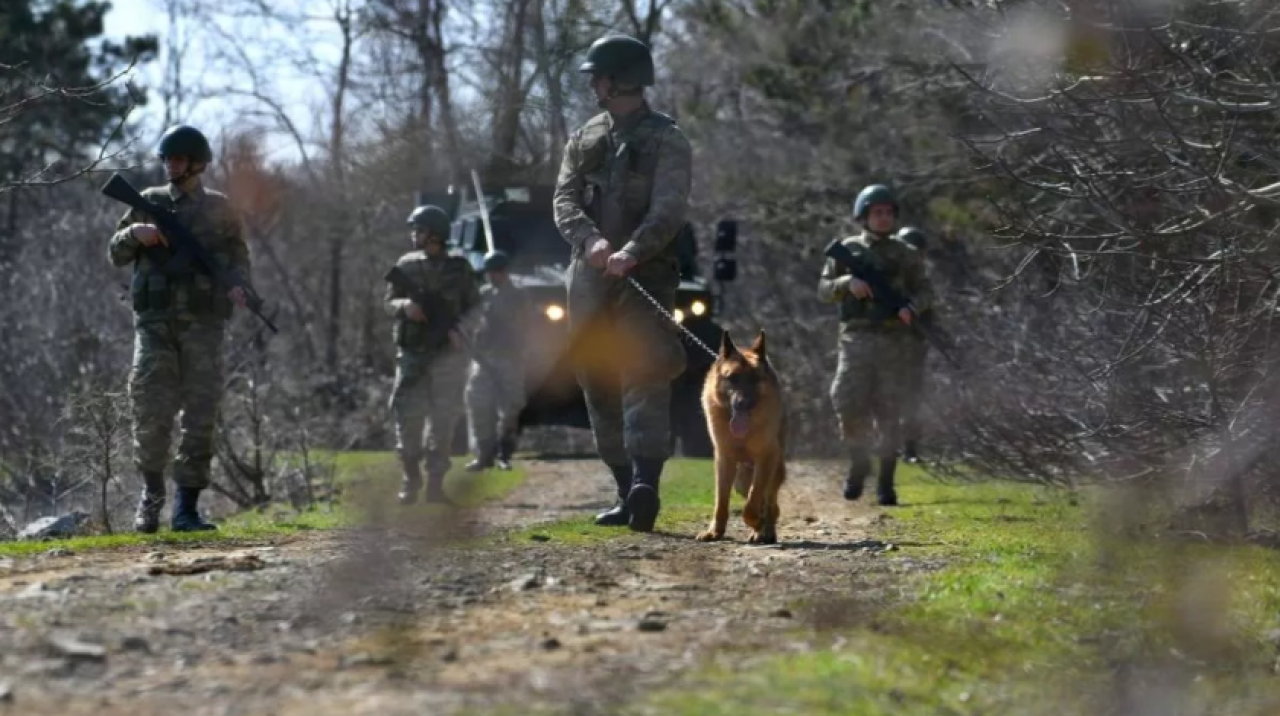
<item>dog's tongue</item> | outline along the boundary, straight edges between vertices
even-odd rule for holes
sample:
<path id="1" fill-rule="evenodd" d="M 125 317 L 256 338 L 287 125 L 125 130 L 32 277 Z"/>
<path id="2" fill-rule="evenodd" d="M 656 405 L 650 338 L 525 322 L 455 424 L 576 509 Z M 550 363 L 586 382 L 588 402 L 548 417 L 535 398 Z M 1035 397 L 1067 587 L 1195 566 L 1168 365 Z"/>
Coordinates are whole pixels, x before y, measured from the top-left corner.
<path id="1" fill-rule="evenodd" d="M 737 438 L 741 438 L 745 437 L 748 431 L 749 423 L 749 413 L 745 412 L 734 412 L 731 416 L 729 425 L 731 433 Z"/>

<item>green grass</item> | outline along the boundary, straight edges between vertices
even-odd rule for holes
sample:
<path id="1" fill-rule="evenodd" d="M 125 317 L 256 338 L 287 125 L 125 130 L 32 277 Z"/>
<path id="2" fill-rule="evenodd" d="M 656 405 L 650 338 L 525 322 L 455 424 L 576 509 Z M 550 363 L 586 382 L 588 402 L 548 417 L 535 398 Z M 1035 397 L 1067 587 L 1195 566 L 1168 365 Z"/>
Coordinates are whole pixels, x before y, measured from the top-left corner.
<path id="1" fill-rule="evenodd" d="M 709 460 L 673 459 L 664 468 L 661 486 L 662 509 L 655 530 L 692 535 L 704 526 L 710 516 L 710 508 L 714 494 L 714 480 L 711 474 L 711 464 Z M 576 518 L 552 522 L 502 534 L 490 540 L 500 542 L 525 542 L 537 536 L 546 537 L 558 544 L 581 545 L 621 539 L 638 540 L 645 538 L 626 529 L 602 529 L 594 525 L 594 513 L 586 513 Z M 741 506 L 743 499 L 734 494 L 732 505 Z"/>
<path id="2" fill-rule="evenodd" d="M 166 523 L 155 535 L 143 535 L 125 531 L 110 535 L 102 534 L 56 540 L 0 542 L 0 557 L 18 557 L 40 554 L 57 547 L 77 552 L 109 550 L 152 549 L 166 545 L 234 545 L 285 541 L 314 531 L 342 529 L 362 522 L 378 501 L 393 505 L 399 482 L 399 466 L 393 452 L 312 453 L 311 462 L 331 460 L 335 470 L 335 479 L 346 499 L 332 503 L 323 502 L 312 508 L 298 511 L 276 503 L 261 510 L 245 511 L 218 523 L 218 532 L 178 533 L 168 531 Z M 474 506 L 506 495 L 524 480 L 524 472 L 518 468 L 508 472 L 494 470 L 480 476 L 472 476 L 460 471 L 464 461 L 455 457 L 455 467 L 446 478 L 446 492 L 462 506 Z M 444 508 L 420 505 L 410 509 L 425 512 Z M 129 524 L 113 526 L 118 530 L 128 529 Z"/>
<path id="3" fill-rule="evenodd" d="M 808 628 L 795 636 L 815 643 L 815 651 L 796 655 L 728 653 L 687 674 L 678 685 L 648 695 L 630 711 L 678 716 L 777 714 L 1096 714 L 1119 663 L 1162 671 L 1178 690 L 1174 702 L 1187 713 L 1241 716 L 1277 713 L 1280 691 L 1272 672 L 1277 648 L 1267 635 L 1280 626 L 1280 554 L 1261 548 L 1111 539 L 1095 527 L 1100 495 L 1009 484 L 937 484 L 906 467 L 899 492 L 905 506 L 892 510 L 876 537 L 900 546 L 880 560 L 936 558 L 946 566 L 902 578 L 910 599 L 872 616 L 850 616 L 852 625 L 820 633 Z M 660 530 L 692 534 L 706 521 L 713 491 L 709 463 L 677 459 L 664 477 Z M 585 516 L 509 534 L 512 541 L 546 534 L 554 543 L 583 544 L 612 539 L 644 539 L 625 530 L 599 530 Z M 815 605 L 796 604 L 799 614 Z"/>

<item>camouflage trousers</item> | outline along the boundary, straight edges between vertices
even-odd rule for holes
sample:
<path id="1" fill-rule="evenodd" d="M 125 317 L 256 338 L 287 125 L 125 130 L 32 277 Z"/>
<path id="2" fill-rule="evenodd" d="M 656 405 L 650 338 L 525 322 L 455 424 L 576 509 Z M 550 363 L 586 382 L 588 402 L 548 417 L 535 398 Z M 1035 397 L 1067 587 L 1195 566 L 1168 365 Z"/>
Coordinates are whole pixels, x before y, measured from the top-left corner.
<path id="1" fill-rule="evenodd" d="M 914 405 L 918 358 L 922 343 L 904 326 L 861 330 L 840 335 L 837 371 L 830 387 L 830 395 L 844 441 L 850 448 L 883 457 L 895 455 L 902 442 L 902 419 Z"/>
<path id="2" fill-rule="evenodd" d="M 210 481 L 210 464 L 214 450 L 214 433 L 218 420 L 223 391 L 224 357 L 224 324 L 186 321 L 157 321 L 136 325 L 135 348 L 129 381 L 136 467 L 142 472 L 163 473 L 168 462 L 175 415 L 179 414 L 180 439 L 173 469 L 173 482 L 181 487 L 206 489 Z"/>
<path id="3" fill-rule="evenodd" d="M 494 445 L 499 438 L 514 435 L 517 429 L 519 416 L 526 400 L 523 371 L 519 361 L 489 356 L 483 365 L 477 361 L 472 362 L 465 390 L 465 399 L 472 452 L 479 454 L 483 446 Z"/>
<path id="4" fill-rule="evenodd" d="M 449 350 L 443 353 L 428 354 L 408 351 L 399 351 L 394 385 L 390 399 L 390 407 L 395 417 L 396 450 L 402 461 L 416 463 L 427 457 L 429 470 L 447 469 L 455 428 L 463 408 L 462 403 L 469 360 L 465 353 L 457 350 Z"/>
<path id="5" fill-rule="evenodd" d="M 568 285 L 568 310 L 575 374 L 584 394 L 597 452 L 605 464 L 613 466 L 631 465 L 633 458 L 666 459 L 670 456 L 670 426 L 671 382 L 686 369 L 686 354 L 675 328 L 625 280 L 607 277 L 578 257 L 571 264 Z M 673 259 L 668 267 L 662 258 L 641 266 L 632 274 L 640 285 L 668 311 L 673 310 L 679 275 Z"/>
<path id="6" fill-rule="evenodd" d="M 924 394 L 925 369 L 927 360 L 928 344 L 918 337 L 913 337 L 918 343 L 915 351 L 910 357 L 908 376 L 906 381 L 900 422 L 903 441 L 917 441 L 921 438 L 920 415 Z"/>

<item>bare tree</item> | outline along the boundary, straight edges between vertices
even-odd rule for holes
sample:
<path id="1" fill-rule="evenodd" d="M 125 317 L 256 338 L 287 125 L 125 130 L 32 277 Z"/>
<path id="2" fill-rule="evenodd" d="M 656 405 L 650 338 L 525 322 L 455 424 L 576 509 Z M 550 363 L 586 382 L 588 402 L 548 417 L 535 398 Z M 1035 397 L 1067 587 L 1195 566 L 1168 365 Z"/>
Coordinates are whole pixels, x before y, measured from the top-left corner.
<path id="1" fill-rule="evenodd" d="M 84 384 L 68 398 L 63 415 L 65 434 L 65 447 L 59 459 L 68 471 L 79 471 L 97 487 L 97 511 L 103 532 L 110 535 L 113 531 L 111 520 L 112 505 L 111 490 L 121 475 L 120 464 L 128 451 L 129 423 L 128 397 L 123 391 L 115 390 L 106 381 Z"/>
<path id="2" fill-rule="evenodd" d="M 1017 258 L 1010 279 L 1018 297 L 1052 320 L 1032 321 L 1037 330 L 1011 345 L 990 339 L 981 360 L 1005 365 L 1019 376 L 1016 389 L 990 395 L 982 410 L 965 412 L 971 462 L 990 469 L 1029 471 L 1045 477 L 1087 473 L 1170 486 L 1165 495 L 1181 508 L 1221 502 L 1234 532 L 1247 531 L 1246 479 L 1261 489 L 1274 480 L 1277 383 L 1275 333 L 1277 291 L 1272 267 L 1280 260 L 1273 237 L 1279 184 L 1273 182 L 1278 162 L 1270 140 L 1275 106 L 1276 18 L 1270 7 L 1249 3 L 1218 6 L 1208 3 L 1142 7 L 1119 3 L 1094 3 L 1095 23 L 1083 38 L 1070 23 L 1059 37 L 1067 48 L 1065 67 L 1052 41 L 1037 44 L 1047 51 L 969 78 L 982 92 L 983 131 L 968 134 L 968 146 L 1008 197 L 996 203 L 1004 221 L 997 235 Z M 1003 25 L 1006 38 L 1019 29 Z"/>
<path id="3" fill-rule="evenodd" d="M 366 22 L 371 29 L 381 35 L 405 42 L 412 51 L 416 62 L 413 70 L 419 80 L 415 128 L 422 138 L 421 147 L 433 146 L 431 135 L 437 115 L 444 139 L 443 153 L 447 160 L 447 170 L 443 174 L 436 168 L 425 166 L 421 168 L 423 179 L 429 183 L 443 179 L 460 185 L 467 176 L 463 159 L 463 143 L 455 110 L 449 63 L 451 49 L 445 33 L 445 23 L 450 7 L 447 0 L 371 0 L 367 8 Z"/>

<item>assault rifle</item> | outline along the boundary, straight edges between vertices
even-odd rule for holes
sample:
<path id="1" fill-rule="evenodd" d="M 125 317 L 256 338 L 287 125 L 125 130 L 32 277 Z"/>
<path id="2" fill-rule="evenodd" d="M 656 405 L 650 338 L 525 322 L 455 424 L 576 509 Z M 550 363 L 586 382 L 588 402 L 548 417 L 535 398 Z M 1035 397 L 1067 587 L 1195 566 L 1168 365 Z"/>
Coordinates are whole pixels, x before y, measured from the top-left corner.
<path id="1" fill-rule="evenodd" d="M 384 277 L 398 292 L 403 294 L 420 307 L 428 319 L 426 326 L 429 347 L 435 348 L 442 347 L 449 344 L 449 333 L 459 327 L 460 319 L 449 304 L 439 293 L 424 289 L 410 279 L 401 266 L 397 265 L 391 268 Z"/>
<path id="2" fill-rule="evenodd" d="M 182 223 L 173 211 L 144 197 L 123 177 L 115 172 L 109 179 L 101 188 L 101 193 L 134 209 L 149 216 L 169 243 L 169 247 L 155 245 L 144 248 L 154 265 L 160 267 L 167 273 L 182 272 L 194 261 L 198 269 L 214 279 L 216 285 L 228 291 L 238 286 L 245 295 L 247 308 L 257 316 L 275 334 L 278 330 L 262 311 L 264 302 L 247 281 L 236 272 L 223 268 Z"/>
<path id="3" fill-rule="evenodd" d="M 443 347 L 450 344 L 449 334 L 456 329 L 456 333 L 471 358 L 490 371 L 494 375 L 499 375 L 497 369 L 475 349 L 470 339 L 461 328 L 461 319 L 438 292 L 423 289 L 408 277 L 400 265 L 391 268 L 384 277 L 397 290 L 419 306 L 428 318 L 427 325 L 428 346 L 435 348 Z"/>
<path id="4" fill-rule="evenodd" d="M 883 275 L 863 258 L 857 256 L 838 239 L 832 241 L 824 251 L 824 255 L 840 263 L 855 277 L 867 283 L 871 289 L 875 302 L 889 311 L 887 318 L 896 318 L 899 311 L 903 308 L 909 308 L 909 301 L 894 290 Z M 949 351 L 946 343 L 933 328 L 927 315 L 924 319 L 911 308 L 914 318 L 910 326 L 921 333 L 943 356 L 952 366 L 958 369 L 959 365 Z"/>

